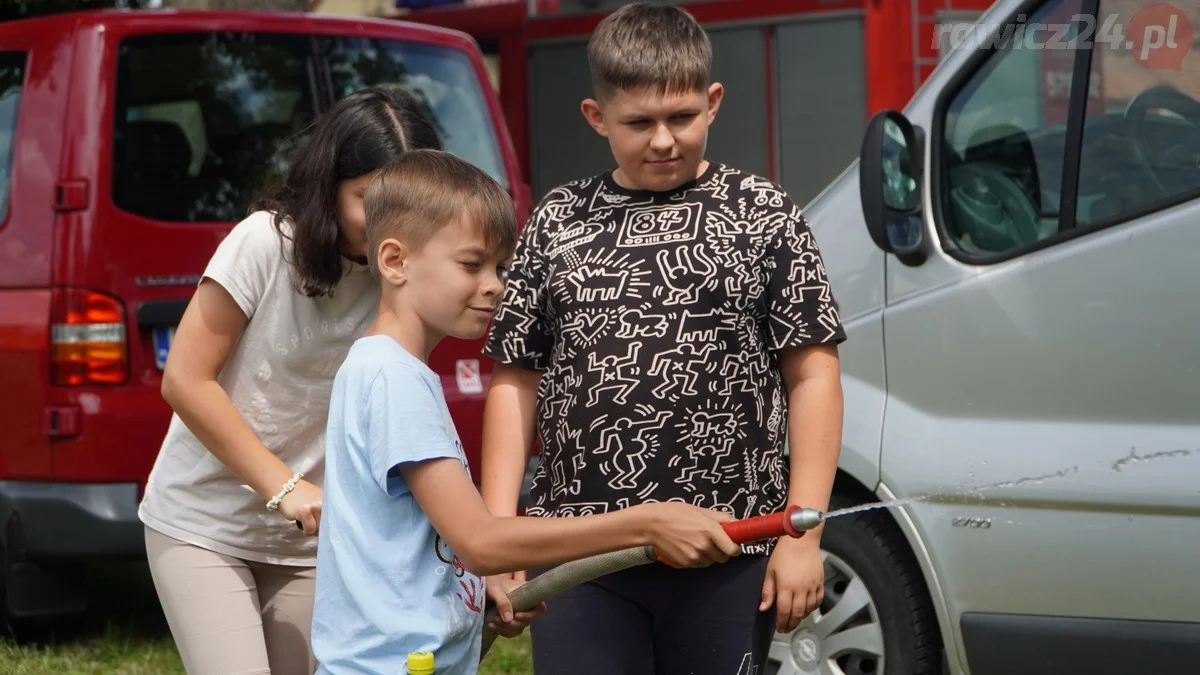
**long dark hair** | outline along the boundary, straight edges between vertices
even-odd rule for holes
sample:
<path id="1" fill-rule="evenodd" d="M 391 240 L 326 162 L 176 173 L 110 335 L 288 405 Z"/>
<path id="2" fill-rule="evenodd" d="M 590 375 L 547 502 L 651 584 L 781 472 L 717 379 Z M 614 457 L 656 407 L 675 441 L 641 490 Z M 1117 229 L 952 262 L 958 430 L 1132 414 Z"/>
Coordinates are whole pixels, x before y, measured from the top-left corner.
<path id="1" fill-rule="evenodd" d="M 272 211 L 275 228 L 292 240 L 292 266 L 299 289 L 309 297 L 331 295 L 344 273 L 338 199 L 339 183 L 373 173 L 413 149 L 441 149 L 441 141 L 424 104 L 417 96 L 399 88 L 371 87 L 346 95 L 314 122 L 309 139 L 295 153 L 279 189 L 255 201 L 250 209 Z M 292 224 L 290 234 L 283 228 L 289 219 Z"/>

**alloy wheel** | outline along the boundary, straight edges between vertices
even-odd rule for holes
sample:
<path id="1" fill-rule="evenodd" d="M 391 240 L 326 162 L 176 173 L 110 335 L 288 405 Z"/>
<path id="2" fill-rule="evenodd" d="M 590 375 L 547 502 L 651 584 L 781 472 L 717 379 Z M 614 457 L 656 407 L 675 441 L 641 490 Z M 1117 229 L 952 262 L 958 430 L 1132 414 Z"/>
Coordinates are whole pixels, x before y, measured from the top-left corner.
<path id="1" fill-rule="evenodd" d="M 825 579 L 824 599 L 820 607 L 807 617 L 790 634 L 777 634 L 770 648 L 768 673 L 780 675 L 883 675 L 885 666 L 883 629 L 875 602 L 860 575 L 840 557 L 822 549 Z"/>

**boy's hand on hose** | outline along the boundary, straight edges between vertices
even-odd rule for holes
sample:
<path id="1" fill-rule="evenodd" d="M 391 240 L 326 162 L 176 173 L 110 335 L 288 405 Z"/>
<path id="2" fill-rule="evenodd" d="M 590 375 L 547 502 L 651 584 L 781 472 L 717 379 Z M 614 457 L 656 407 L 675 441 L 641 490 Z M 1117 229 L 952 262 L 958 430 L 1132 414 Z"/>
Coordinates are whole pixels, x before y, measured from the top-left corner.
<path id="1" fill-rule="evenodd" d="M 278 511 L 281 515 L 291 521 L 296 521 L 303 525 L 303 530 L 306 536 L 313 536 L 318 535 L 324 490 L 307 481 L 301 480 L 296 483 L 296 487 L 281 500 Z"/>
<path id="2" fill-rule="evenodd" d="M 514 613 L 508 594 L 514 589 L 526 582 L 525 572 L 520 571 L 510 574 L 496 575 L 488 577 L 486 581 L 487 595 L 495 604 L 501 620 L 488 623 L 487 628 L 498 635 L 509 638 L 518 637 L 532 621 L 545 612 L 546 607 L 544 603 L 528 611 Z"/>
<path id="3" fill-rule="evenodd" d="M 722 523 L 734 520 L 729 514 L 676 502 L 665 502 L 641 505 L 637 507 L 645 510 L 650 519 L 650 539 L 657 551 L 680 567 L 706 567 L 714 563 L 722 563 L 739 554 L 740 547 L 733 542 L 721 526 Z"/>

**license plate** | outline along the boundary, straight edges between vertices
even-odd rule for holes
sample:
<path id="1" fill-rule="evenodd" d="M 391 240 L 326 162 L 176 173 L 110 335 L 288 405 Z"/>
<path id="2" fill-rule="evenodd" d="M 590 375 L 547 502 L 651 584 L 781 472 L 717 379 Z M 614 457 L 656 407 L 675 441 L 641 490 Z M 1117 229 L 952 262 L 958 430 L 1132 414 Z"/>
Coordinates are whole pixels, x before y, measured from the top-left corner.
<path id="1" fill-rule="evenodd" d="M 164 369 L 175 332 L 175 327 L 167 328 L 155 328 L 153 331 L 153 343 L 156 365 L 159 370 Z"/>

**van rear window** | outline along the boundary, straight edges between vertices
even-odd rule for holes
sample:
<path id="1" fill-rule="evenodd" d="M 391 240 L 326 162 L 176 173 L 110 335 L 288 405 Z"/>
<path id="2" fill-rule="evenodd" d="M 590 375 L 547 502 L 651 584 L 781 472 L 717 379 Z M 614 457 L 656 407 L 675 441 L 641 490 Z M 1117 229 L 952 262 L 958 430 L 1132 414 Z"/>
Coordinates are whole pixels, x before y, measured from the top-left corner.
<path id="1" fill-rule="evenodd" d="M 252 200 L 280 180 L 291 145 L 321 107 L 364 86 L 396 85 L 419 92 L 427 101 L 447 149 L 479 165 L 508 187 L 493 128 L 471 63 L 465 54 L 447 48 L 386 40 L 259 33 L 220 32 L 142 36 L 124 39 L 119 52 L 113 166 L 113 200 L 121 209 L 153 219 L 180 222 L 236 221 L 245 216 Z"/>
<path id="2" fill-rule="evenodd" d="M 381 85 L 401 87 L 418 92 L 427 102 L 446 150 L 469 160 L 487 172 L 505 188 L 509 187 L 490 116 L 480 87 L 481 83 L 466 55 L 458 51 L 436 46 L 374 39 L 337 37 L 324 42 L 323 61 L 328 64 L 330 84 L 336 96 L 340 97 L 367 86 Z"/>
<path id="3" fill-rule="evenodd" d="M 0 52 L 0 224 L 7 220 L 9 204 L 10 187 L 19 108 L 24 78 L 26 59 L 26 52 Z"/>

